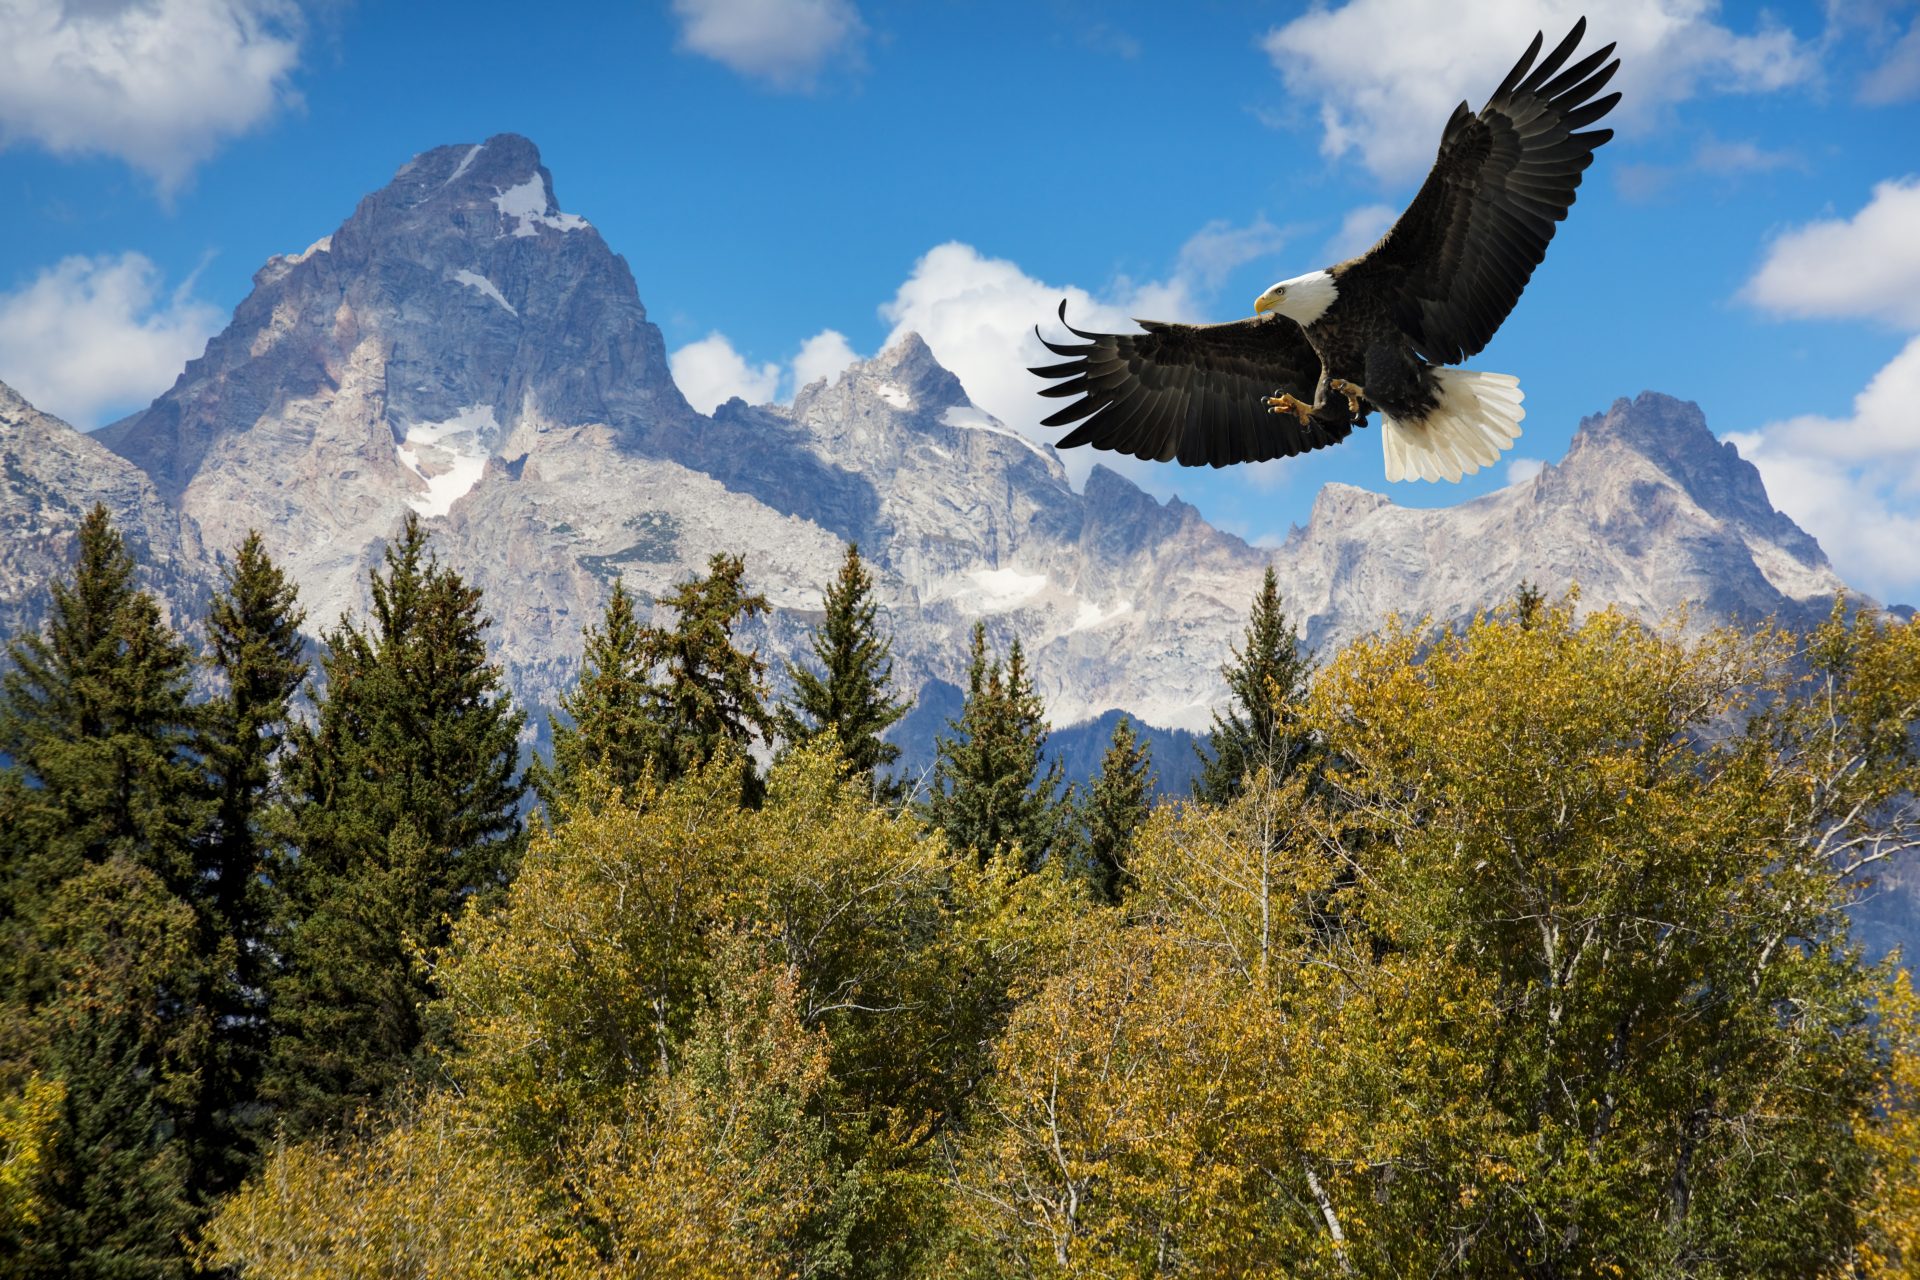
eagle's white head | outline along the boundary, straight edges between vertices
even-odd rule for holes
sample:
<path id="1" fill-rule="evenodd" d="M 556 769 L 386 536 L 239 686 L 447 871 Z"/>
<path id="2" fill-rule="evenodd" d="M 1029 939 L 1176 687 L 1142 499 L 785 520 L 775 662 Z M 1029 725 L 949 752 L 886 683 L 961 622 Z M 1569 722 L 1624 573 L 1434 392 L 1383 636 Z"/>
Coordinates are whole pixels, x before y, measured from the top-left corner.
<path id="1" fill-rule="evenodd" d="M 1324 270 L 1310 273 L 1274 284 L 1257 299 L 1254 308 L 1256 315 L 1272 310 L 1307 328 L 1320 318 L 1338 297 L 1338 287 L 1330 273 Z"/>

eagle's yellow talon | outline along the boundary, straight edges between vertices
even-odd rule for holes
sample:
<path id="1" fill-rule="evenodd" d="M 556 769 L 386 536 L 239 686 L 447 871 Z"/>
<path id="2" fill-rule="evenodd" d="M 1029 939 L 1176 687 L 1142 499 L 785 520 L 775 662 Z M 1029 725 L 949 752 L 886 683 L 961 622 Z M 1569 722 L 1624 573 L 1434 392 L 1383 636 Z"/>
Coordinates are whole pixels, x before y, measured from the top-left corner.
<path id="1" fill-rule="evenodd" d="M 1303 427 L 1307 424 L 1312 413 L 1312 408 L 1292 395 L 1283 393 L 1282 395 L 1265 397 L 1265 402 L 1269 407 L 1269 412 L 1276 413 L 1287 412 L 1293 414 Z"/>
<path id="2" fill-rule="evenodd" d="M 1344 379 L 1335 378 L 1328 381 L 1328 388 L 1343 396 L 1347 400 L 1350 414 L 1358 417 L 1362 412 L 1360 400 L 1366 395 L 1364 388 Z"/>

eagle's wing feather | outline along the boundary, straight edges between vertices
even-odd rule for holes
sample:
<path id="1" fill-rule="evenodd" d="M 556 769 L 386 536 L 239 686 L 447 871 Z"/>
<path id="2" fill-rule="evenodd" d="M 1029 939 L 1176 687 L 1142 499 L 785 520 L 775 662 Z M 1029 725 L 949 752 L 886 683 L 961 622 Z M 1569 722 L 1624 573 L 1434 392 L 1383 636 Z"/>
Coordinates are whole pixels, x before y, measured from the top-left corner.
<path id="1" fill-rule="evenodd" d="M 1295 455 L 1339 442 L 1352 431 L 1343 411 L 1314 417 L 1303 427 L 1290 415 L 1268 413 L 1262 397 L 1283 392 L 1311 401 L 1321 374 L 1319 359 L 1297 324 L 1278 316 L 1213 325 L 1189 325 L 1140 320 L 1145 334 L 1115 335 L 1068 330 L 1084 342 L 1062 344 L 1040 339 L 1051 352 L 1071 358 L 1030 370 L 1041 377 L 1058 380 L 1039 393 L 1047 397 L 1082 397 L 1042 421 L 1048 427 L 1079 425 L 1057 444 L 1061 449 L 1086 444 L 1147 459 L 1217 467 Z"/>
<path id="2" fill-rule="evenodd" d="M 1534 65 L 1543 40 L 1538 35 L 1477 116 L 1462 102 L 1447 124 L 1435 164 L 1416 198 L 1377 245 L 1343 270 L 1346 275 L 1390 282 L 1394 318 L 1422 356 L 1433 363 L 1454 364 L 1480 351 L 1510 313 L 1571 203 L 1595 149 L 1612 137 L 1610 129 L 1577 132 L 1604 116 L 1620 98 L 1618 93 L 1595 98 L 1618 68 L 1612 44 L 1567 65 L 1586 28 L 1583 18 L 1551 53 Z"/>

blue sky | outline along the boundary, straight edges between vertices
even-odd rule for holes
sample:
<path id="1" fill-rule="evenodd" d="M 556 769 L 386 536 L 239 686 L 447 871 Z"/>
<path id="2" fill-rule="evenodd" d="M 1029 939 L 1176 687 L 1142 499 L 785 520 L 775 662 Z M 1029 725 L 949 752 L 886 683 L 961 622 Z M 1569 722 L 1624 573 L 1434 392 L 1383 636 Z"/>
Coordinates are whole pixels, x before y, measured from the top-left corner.
<path id="1" fill-rule="evenodd" d="M 559 6 L 275 0 L 11 0 L 0 8 L 0 197 L 9 211 L 0 253 L 0 379 L 81 426 L 100 425 L 157 395 L 245 295 L 254 269 L 327 233 L 415 152 L 513 130 L 539 144 L 563 209 L 585 215 L 628 261 L 696 404 L 731 390 L 765 400 L 915 327 L 986 408 L 1044 438 L 1027 375 L 1031 325 L 1065 292 L 1086 320 L 1237 318 L 1271 281 L 1329 264 L 1377 232 L 1418 186 L 1448 108 L 1463 96 L 1478 106 L 1537 27 L 1556 35 L 1584 8 L 1595 40 L 1620 41 L 1625 99 L 1577 204 L 1512 318 L 1472 367 L 1519 374 L 1530 409 L 1518 462 L 1453 485 L 1385 484 L 1375 432 L 1302 460 L 1215 473 L 1129 463 L 1124 473 L 1253 540 L 1282 538 L 1328 480 L 1360 484 L 1418 506 L 1451 503 L 1498 487 L 1561 455 L 1579 418 L 1648 387 L 1700 402 L 1715 429 L 1758 460 L 1778 503 L 1821 538 L 1845 578 L 1886 598 L 1920 599 L 1920 5 L 1911 0 L 1746 7 L 1693 0 L 1484 0 L 1466 20 L 1427 0 L 1354 0 L 1318 5 L 705 0 Z"/>

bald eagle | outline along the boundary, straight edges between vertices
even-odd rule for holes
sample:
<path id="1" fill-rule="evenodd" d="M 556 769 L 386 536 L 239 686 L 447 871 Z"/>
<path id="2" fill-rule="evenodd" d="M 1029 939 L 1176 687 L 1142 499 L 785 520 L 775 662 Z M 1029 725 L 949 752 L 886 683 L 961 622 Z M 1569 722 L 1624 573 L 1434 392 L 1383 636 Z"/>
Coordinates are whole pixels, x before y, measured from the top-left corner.
<path id="1" fill-rule="evenodd" d="M 1482 350 L 1511 311 L 1570 206 L 1595 150 L 1611 137 L 1611 129 L 1586 130 L 1617 104 L 1619 93 L 1596 97 L 1618 68 L 1611 44 L 1568 64 L 1585 31 L 1584 17 L 1543 61 L 1539 34 L 1477 115 L 1462 101 L 1445 126 L 1436 162 L 1417 196 L 1377 244 L 1356 258 L 1275 284 L 1257 298 L 1252 319 L 1208 326 L 1138 320 L 1145 333 L 1115 336 L 1067 327 L 1080 343 L 1041 341 L 1066 361 L 1031 370 L 1052 382 L 1040 395 L 1080 399 L 1043 420 L 1050 428 L 1080 424 L 1057 443 L 1063 448 L 1086 444 L 1147 459 L 1217 467 L 1303 453 L 1339 442 L 1379 410 L 1387 479 L 1453 480 L 1491 464 L 1520 434 L 1522 394 L 1515 376 L 1447 368 Z"/>

